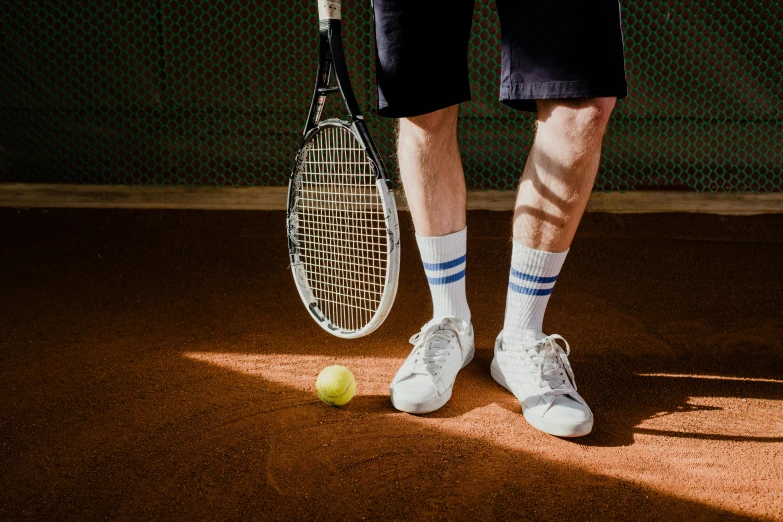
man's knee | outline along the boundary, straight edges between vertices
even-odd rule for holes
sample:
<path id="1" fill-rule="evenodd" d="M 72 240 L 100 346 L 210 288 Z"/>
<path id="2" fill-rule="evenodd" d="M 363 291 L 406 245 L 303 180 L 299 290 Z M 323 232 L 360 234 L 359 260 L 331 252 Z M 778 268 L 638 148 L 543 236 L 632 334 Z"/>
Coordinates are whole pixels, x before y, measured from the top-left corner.
<path id="1" fill-rule="evenodd" d="M 400 119 L 400 131 L 401 137 L 408 137 L 431 140 L 436 139 L 449 138 L 456 134 L 456 128 L 459 105 L 455 105 L 423 115 Z"/>
<path id="2" fill-rule="evenodd" d="M 567 100 L 538 100 L 538 120 L 562 132 L 564 137 L 585 141 L 595 141 L 599 143 L 605 132 L 609 119 L 617 98 L 611 97 Z"/>

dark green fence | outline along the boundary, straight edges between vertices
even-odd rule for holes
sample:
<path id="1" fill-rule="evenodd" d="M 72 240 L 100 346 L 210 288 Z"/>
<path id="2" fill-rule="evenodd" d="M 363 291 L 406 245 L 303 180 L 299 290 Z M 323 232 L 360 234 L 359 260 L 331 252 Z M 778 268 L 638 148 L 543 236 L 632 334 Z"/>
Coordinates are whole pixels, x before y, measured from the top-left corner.
<path id="1" fill-rule="evenodd" d="M 307 110 L 314 71 L 317 27 L 315 1 L 275 2 L 168 0 L 146 1 L 6 0 L 0 7 L 0 181 L 118 184 L 228 185 L 285 185 Z M 597 189 L 626 190 L 661 187 L 705 191 L 780 191 L 783 186 L 783 10 L 779 1 L 679 1 L 644 0 L 622 4 L 630 98 L 620 103 L 611 123 Z M 460 138 L 470 188 L 513 189 L 532 138 L 532 119 L 498 103 L 500 26 L 493 4 L 482 0 L 476 3 L 470 53 L 473 101 L 462 110 Z M 344 0 L 344 21 L 352 79 L 391 171 L 395 170 L 393 122 L 375 116 L 373 33 L 369 0 Z"/>

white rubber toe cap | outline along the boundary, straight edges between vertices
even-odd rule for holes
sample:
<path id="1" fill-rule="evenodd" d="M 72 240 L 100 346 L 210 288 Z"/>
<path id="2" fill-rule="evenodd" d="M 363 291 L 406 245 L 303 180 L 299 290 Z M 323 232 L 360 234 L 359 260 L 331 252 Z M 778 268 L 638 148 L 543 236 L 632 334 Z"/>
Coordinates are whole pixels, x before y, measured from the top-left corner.
<path id="1" fill-rule="evenodd" d="M 559 395 L 549 404 L 539 396 L 536 406 L 527 406 L 528 400 L 522 406 L 524 416 L 527 421 L 536 428 L 552 435 L 563 437 L 577 437 L 586 435 L 591 432 L 593 424 L 593 415 L 588 406 L 564 395 Z"/>

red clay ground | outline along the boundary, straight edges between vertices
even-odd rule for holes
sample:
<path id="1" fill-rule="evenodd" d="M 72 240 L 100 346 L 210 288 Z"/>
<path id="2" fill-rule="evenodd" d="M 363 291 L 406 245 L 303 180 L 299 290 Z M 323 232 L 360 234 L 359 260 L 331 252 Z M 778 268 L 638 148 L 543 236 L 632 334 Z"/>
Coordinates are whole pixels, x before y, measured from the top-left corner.
<path id="1" fill-rule="evenodd" d="M 489 378 L 491 347 L 502 320 L 510 246 L 508 213 L 472 212 L 469 216 L 468 290 L 477 333 L 477 359 L 459 375 L 452 401 L 440 411 L 421 418 L 395 412 L 388 398 L 388 381 L 409 350 L 407 339 L 427 318 L 428 298 L 407 215 L 403 215 L 403 272 L 395 309 L 383 327 L 369 338 L 347 342 L 329 336 L 313 323 L 300 303 L 288 270 L 283 213 L 0 209 L 0 518 L 113 519 L 430 519 L 704 519 L 783 518 L 783 216 L 734 218 L 685 215 L 587 215 L 553 295 L 544 327 L 569 339 L 579 389 L 597 414 L 595 432 L 582 440 L 562 440 L 539 433 L 525 424 L 516 401 Z M 318 369 L 335 361 L 351 366 L 359 380 L 359 395 L 343 410 L 321 405 L 312 388 Z"/>

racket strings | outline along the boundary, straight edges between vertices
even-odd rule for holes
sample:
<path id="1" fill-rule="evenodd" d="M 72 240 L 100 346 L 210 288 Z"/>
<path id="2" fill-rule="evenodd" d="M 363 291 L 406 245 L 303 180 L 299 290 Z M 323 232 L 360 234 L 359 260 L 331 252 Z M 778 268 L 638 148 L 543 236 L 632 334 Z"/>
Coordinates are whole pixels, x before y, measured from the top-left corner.
<path id="1" fill-rule="evenodd" d="M 363 147 L 348 129 L 330 126 L 321 129 L 308 144 L 299 170 L 297 202 L 297 236 L 300 256 L 307 282 L 323 314 L 336 326 L 343 330 L 356 331 L 368 324 L 379 307 L 386 283 L 388 241 L 386 221 L 381 197 L 376 186 L 376 178 Z"/>

